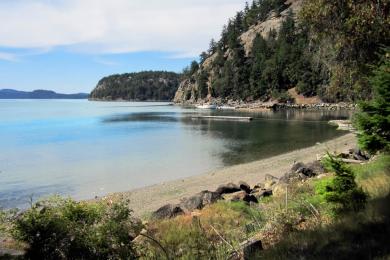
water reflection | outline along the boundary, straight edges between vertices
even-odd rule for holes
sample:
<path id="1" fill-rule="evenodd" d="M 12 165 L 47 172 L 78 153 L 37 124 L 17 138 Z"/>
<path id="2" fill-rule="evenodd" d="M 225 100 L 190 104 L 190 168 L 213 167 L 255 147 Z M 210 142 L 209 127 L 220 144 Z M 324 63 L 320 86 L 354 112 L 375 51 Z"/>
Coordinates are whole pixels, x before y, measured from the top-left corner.
<path id="1" fill-rule="evenodd" d="M 328 124 L 328 120 L 339 119 L 348 119 L 351 115 L 349 111 L 302 111 L 296 110 L 276 111 L 267 111 L 254 113 L 250 113 L 231 111 L 193 111 L 175 112 L 161 112 L 133 113 L 108 117 L 102 121 L 106 123 L 156 122 L 178 124 L 189 131 L 199 132 L 209 138 L 222 140 L 225 149 L 217 154 L 224 165 L 232 165 L 251 161 L 268 157 L 293 150 L 303 148 L 329 139 L 344 134 L 343 131 L 335 131 L 335 127 Z M 254 118 L 252 122 L 240 121 L 230 121 L 216 120 L 208 118 L 199 118 L 199 115 L 212 116 L 250 116 Z"/>

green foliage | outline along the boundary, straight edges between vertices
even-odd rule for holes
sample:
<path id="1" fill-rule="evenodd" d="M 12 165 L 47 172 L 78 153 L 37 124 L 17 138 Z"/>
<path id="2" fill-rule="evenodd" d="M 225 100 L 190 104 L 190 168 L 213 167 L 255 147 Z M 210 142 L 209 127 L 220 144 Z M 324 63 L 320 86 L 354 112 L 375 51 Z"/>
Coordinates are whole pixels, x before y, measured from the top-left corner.
<path id="1" fill-rule="evenodd" d="M 144 71 L 146 72 L 133 73 L 129 73 L 118 75 L 114 75 L 106 77 L 99 81 L 98 85 L 91 93 L 90 98 L 95 99 L 99 99 L 114 100 L 118 99 L 142 101 L 148 100 L 161 101 L 168 101 L 172 100 L 180 83 L 181 75 L 172 72 L 158 71 L 153 72 L 151 71 Z M 185 69 L 185 73 L 188 75 L 192 75 L 198 68 L 198 64 L 194 61 L 190 69 Z"/>
<path id="2" fill-rule="evenodd" d="M 39 202 L 33 205 L 32 208 L 22 213 L 20 217 L 16 220 L 14 231 L 15 238 L 28 244 L 29 246 L 25 257 L 33 259 L 124 259 L 135 258 L 135 253 L 131 242 L 135 233 L 139 231 L 140 225 L 131 217 L 131 213 L 126 204 L 120 203 L 116 203 L 109 205 L 103 203 L 93 204 L 77 202 L 70 199 L 53 198 L 48 200 Z"/>
<path id="3" fill-rule="evenodd" d="M 320 195 L 323 195 L 327 202 L 334 203 L 340 205 L 339 212 L 347 212 L 351 210 L 358 211 L 364 208 L 367 200 L 367 195 L 357 184 L 355 180 L 355 176 L 351 168 L 340 160 L 328 154 L 328 156 L 324 159 L 323 163 L 328 170 L 335 172 L 335 176 L 329 184 L 324 187 L 326 189 L 318 190 Z"/>
<path id="4" fill-rule="evenodd" d="M 355 125 L 359 132 L 358 137 L 359 145 L 364 149 L 372 153 L 375 153 L 379 151 L 383 151 L 390 152 L 390 47 L 383 50 L 384 54 L 378 66 L 374 69 L 373 74 L 370 78 L 370 82 L 373 87 L 374 93 L 373 99 L 369 102 L 363 102 L 359 105 L 360 110 L 355 117 Z"/>
<path id="5" fill-rule="evenodd" d="M 370 69 L 366 64 L 375 64 L 377 58 L 375 54 L 379 49 L 381 45 L 389 45 L 390 41 L 390 29 L 389 2 L 380 0 L 378 1 L 362 1 L 348 0 L 344 1 L 334 0 L 305 0 L 300 14 L 300 19 L 308 28 L 310 32 L 311 47 L 317 60 L 323 64 L 329 72 L 330 76 L 330 86 L 322 90 L 322 96 L 325 100 L 332 101 L 337 101 L 344 100 L 355 101 L 361 99 L 367 99 L 370 95 L 371 89 L 365 77 L 370 73 Z"/>
<path id="6" fill-rule="evenodd" d="M 204 70 L 200 70 L 198 76 L 197 74 L 198 92 L 199 98 L 202 99 L 206 97 L 208 93 L 208 73 Z"/>

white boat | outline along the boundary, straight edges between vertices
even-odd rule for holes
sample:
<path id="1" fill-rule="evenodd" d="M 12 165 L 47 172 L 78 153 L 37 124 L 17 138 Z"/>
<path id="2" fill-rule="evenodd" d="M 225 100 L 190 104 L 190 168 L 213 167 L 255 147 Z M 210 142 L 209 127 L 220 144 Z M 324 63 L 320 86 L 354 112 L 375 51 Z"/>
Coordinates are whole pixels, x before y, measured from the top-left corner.
<path id="1" fill-rule="evenodd" d="M 201 105 L 197 105 L 196 108 L 201 109 L 217 109 L 217 106 L 216 105 L 208 104 L 205 104 Z"/>
<path id="2" fill-rule="evenodd" d="M 237 108 L 230 106 L 220 106 L 218 107 L 217 108 L 217 109 L 226 110 L 234 110 Z"/>

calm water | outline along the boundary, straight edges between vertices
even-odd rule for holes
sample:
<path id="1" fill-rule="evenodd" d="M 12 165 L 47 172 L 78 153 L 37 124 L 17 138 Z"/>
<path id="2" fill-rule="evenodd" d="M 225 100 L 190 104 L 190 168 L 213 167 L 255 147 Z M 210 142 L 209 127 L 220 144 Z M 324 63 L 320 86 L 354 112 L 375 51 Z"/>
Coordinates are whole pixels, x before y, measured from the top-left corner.
<path id="1" fill-rule="evenodd" d="M 132 103 L 110 102 L 106 103 L 70 100 L 0 100 L 0 207 L 25 207 L 31 196 L 35 199 L 53 193 L 69 196 L 79 199 L 87 199 L 113 192 L 124 191 L 161 182 L 200 174 L 221 167 L 256 160 L 314 144 L 344 134 L 327 124 L 327 120 L 348 117 L 348 113 L 312 112 L 267 112 L 250 115 L 256 118 L 253 122 L 233 122 L 192 119 L 191 115 L 201 113 L 205 114 L 244 115 L 248 114 L 233 112 L 211 112 L 168 106 L 164 103 Z"/>

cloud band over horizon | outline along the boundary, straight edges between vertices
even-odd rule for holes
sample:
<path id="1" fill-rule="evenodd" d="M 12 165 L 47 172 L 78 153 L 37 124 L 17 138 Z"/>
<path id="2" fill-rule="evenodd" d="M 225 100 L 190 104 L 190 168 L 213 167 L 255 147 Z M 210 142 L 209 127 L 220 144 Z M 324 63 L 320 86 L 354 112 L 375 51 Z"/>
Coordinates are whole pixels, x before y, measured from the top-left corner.
<path id="1" fill-rule="evenodd" d="M 180 71 L 202 52 L 208 48 L 211 38 L 219 39 L 223 25 L 244 6 L 245 0 L 135 0 L 0 0 L 0 15 L 2 22 L 0 29 L 0 88 L 14 88 L 22 90 L 32 90 L 38 88 L 51 89 L 65 93 L 85 91 L 89 91 L 101 77 L 111 74 L 144 70 L 161 70 Z"/>

